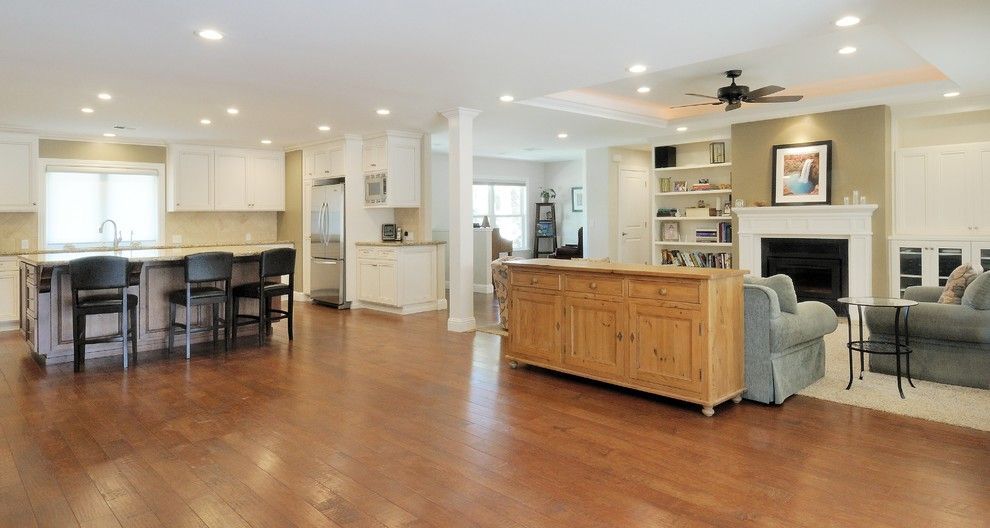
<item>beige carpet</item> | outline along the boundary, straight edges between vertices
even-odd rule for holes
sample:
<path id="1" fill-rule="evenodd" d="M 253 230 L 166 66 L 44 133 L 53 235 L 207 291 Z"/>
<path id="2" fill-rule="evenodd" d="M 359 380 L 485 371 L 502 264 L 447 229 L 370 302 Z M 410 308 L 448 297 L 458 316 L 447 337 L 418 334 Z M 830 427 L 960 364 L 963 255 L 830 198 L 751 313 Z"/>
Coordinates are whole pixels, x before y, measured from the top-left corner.
<path id="1" fill-rule="evenodd" d="M 990 391 L 972 388 L 947 385 L 914 379 L 914 389 L 902 378 L 906 399 L 901 399 L 897 391 L 896 376 L 866 372 L 863 380 L 858 380 L 859 366 L 858 353 L 854 355 L 854 381 L 849 391 L 845 390 L 849 375 L 848 367 L 847 330 L 845 324 L 841 324 L 836 332 L 827 336 L 826 374 L 824 378 L 803 390 L 799 394 L 821 399 L 982 430 L 990 432 Z"/>
<path id="2" fill-rule="evenodd" d="M 508 337 L 508 332 L 500 326 L 496 324 L 497 325 L 490 325 L 476 328 L 476 331 L 479 332 Z"/>

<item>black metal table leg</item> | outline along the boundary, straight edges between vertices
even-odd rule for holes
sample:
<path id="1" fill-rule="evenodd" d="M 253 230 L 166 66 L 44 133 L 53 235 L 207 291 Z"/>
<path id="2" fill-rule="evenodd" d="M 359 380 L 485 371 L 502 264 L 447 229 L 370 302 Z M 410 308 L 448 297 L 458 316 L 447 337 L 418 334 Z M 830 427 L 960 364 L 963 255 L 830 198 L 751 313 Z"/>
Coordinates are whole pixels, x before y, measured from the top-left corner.
<path id="1" fill-rule="evenodd" d="M 859 325 L 859 338 L 861 344 L 864 340 L 863 331 L 863 308 L 860 304 L 857 308 L 858 309 Z M 864 359 L 865 353 L 862 349 L 862 345 L 860 348 L 860 370 L 859 379 L 862 380 L 863 378 L 863 372 L 865 367 L 865 363 Z"/>
<path id="2" fill-rule="evenodd" d="M 905 347 L 910 347 L 910 341 L 909 321 L 910 307 L 906 307 L 905 310 L 904 324 L 905 328 Z M 908 350 L 906 354 L 906 370 L 908 382 L 913 389 L 914 387 L 911 375 L 910 360 L 912 351 Z"/>
<path id="3" fill-rule="evenodd" d="M 897 384 L 898 390 L 902 399 L 906 399 L 903 392 L 901 380 L 901 356 L 900 323 L 900 318 L 901 308 L 896 306 L 895 311 L 895 323 L 894 327 L 895 333 L 895 356 L 896 366 Z"/>
<path id="4" fill-rule="evenodd" d="M 853 382 L 853 361 L 852 334 L 851 311 L 847 309 L 846 317 L 847 315 L 847 323 L 848 337 L 847 344 L 849 359 L 849 381 L 847 385 L 846 390 L 850 389 Z"/>

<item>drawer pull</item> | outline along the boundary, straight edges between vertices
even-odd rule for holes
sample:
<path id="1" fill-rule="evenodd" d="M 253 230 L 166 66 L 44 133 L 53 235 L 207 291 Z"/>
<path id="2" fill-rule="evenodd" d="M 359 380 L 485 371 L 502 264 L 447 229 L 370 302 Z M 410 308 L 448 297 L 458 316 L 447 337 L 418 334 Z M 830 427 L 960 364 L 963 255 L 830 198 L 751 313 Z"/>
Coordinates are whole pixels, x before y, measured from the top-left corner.
<path id="1" fill-rule="evenodd" d="M 589 288 L 592 289 L 592 290 L 597 289 L 597 285 L 595 282 L 591 282 L 589 285 Z"/>
<path id="2" fill-rule="evenodd" d="M 665 296 L 669 293 L 668 292 L 667 288 L 660 288 L 659 293 L 661 295 Z"/>

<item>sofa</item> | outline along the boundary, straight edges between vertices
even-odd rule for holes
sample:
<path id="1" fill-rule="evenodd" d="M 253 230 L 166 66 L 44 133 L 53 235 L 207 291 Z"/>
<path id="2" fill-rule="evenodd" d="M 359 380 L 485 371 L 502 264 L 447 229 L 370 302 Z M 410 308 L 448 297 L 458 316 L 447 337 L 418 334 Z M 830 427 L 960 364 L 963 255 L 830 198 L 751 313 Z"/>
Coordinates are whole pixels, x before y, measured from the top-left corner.
<path id="1" fill-rule="evenodd" d="M 798 302 L 790 278 L 782 274 L 767 278 L 744 277 L 745 382 L 747 389 L 743 397 L 757 402 L 780 404 L 787 398 L 823 377 L 825 373 L 825 347 L 824 336 L 837 330 L 838 319 L 831 307 L 816 301 Z"/>
<path id="2" fill-rule="evenodd" d="M 984 273 L 967 288 L 960 304 L 937 304 L 938 300 L 944 289 L 940 287 L 913 286 L 906 289 L 904 298 L 919 301 L 919 305 L 910 308 L 908 318 L 912 351 L 910 361 L 912 378 L 954 385 L 990 389 L 990 273 Z M 864 317 L 871 339 L 894 340 L 894 316 L 892 310 L 865 309 Z M 871 355 L 869 359 L 869 371 L 891 374 L 895 374 L 894 356 Z"/>

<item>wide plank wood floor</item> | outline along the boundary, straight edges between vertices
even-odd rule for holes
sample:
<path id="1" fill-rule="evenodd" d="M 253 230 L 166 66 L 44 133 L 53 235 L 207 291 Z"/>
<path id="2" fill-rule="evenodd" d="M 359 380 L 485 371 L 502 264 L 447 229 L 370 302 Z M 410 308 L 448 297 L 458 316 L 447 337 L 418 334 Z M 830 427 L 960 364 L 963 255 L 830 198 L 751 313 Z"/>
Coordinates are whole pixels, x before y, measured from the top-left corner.
<path id="1" fill-rule="evenodd" d="M 191 361 L 148 353 L 125 374 L 116 360 L 91 361 L 85 373 L 73 374 L 71 364 L 43 369 L 32 362 L 18 332 L 0 333 L 0 526 L 251 527 L 489 527 L 898 526 L 981 526 L 990 520 L 990 434 L 797 396 L 778 407 L 749 403 L 721 405 L 714 418 L 703 418 L 697 407 L 532 368 L 510 370 L 500 360 L 499 336 L 447 333 L 444 312 L 400 317 L 359 310 L 341 312 L 300 303 L 294 342 L 288 343 L 280 323 L 269 345 L 259 348 L 248 338 L 227 357 L 199 347 Z"/>

